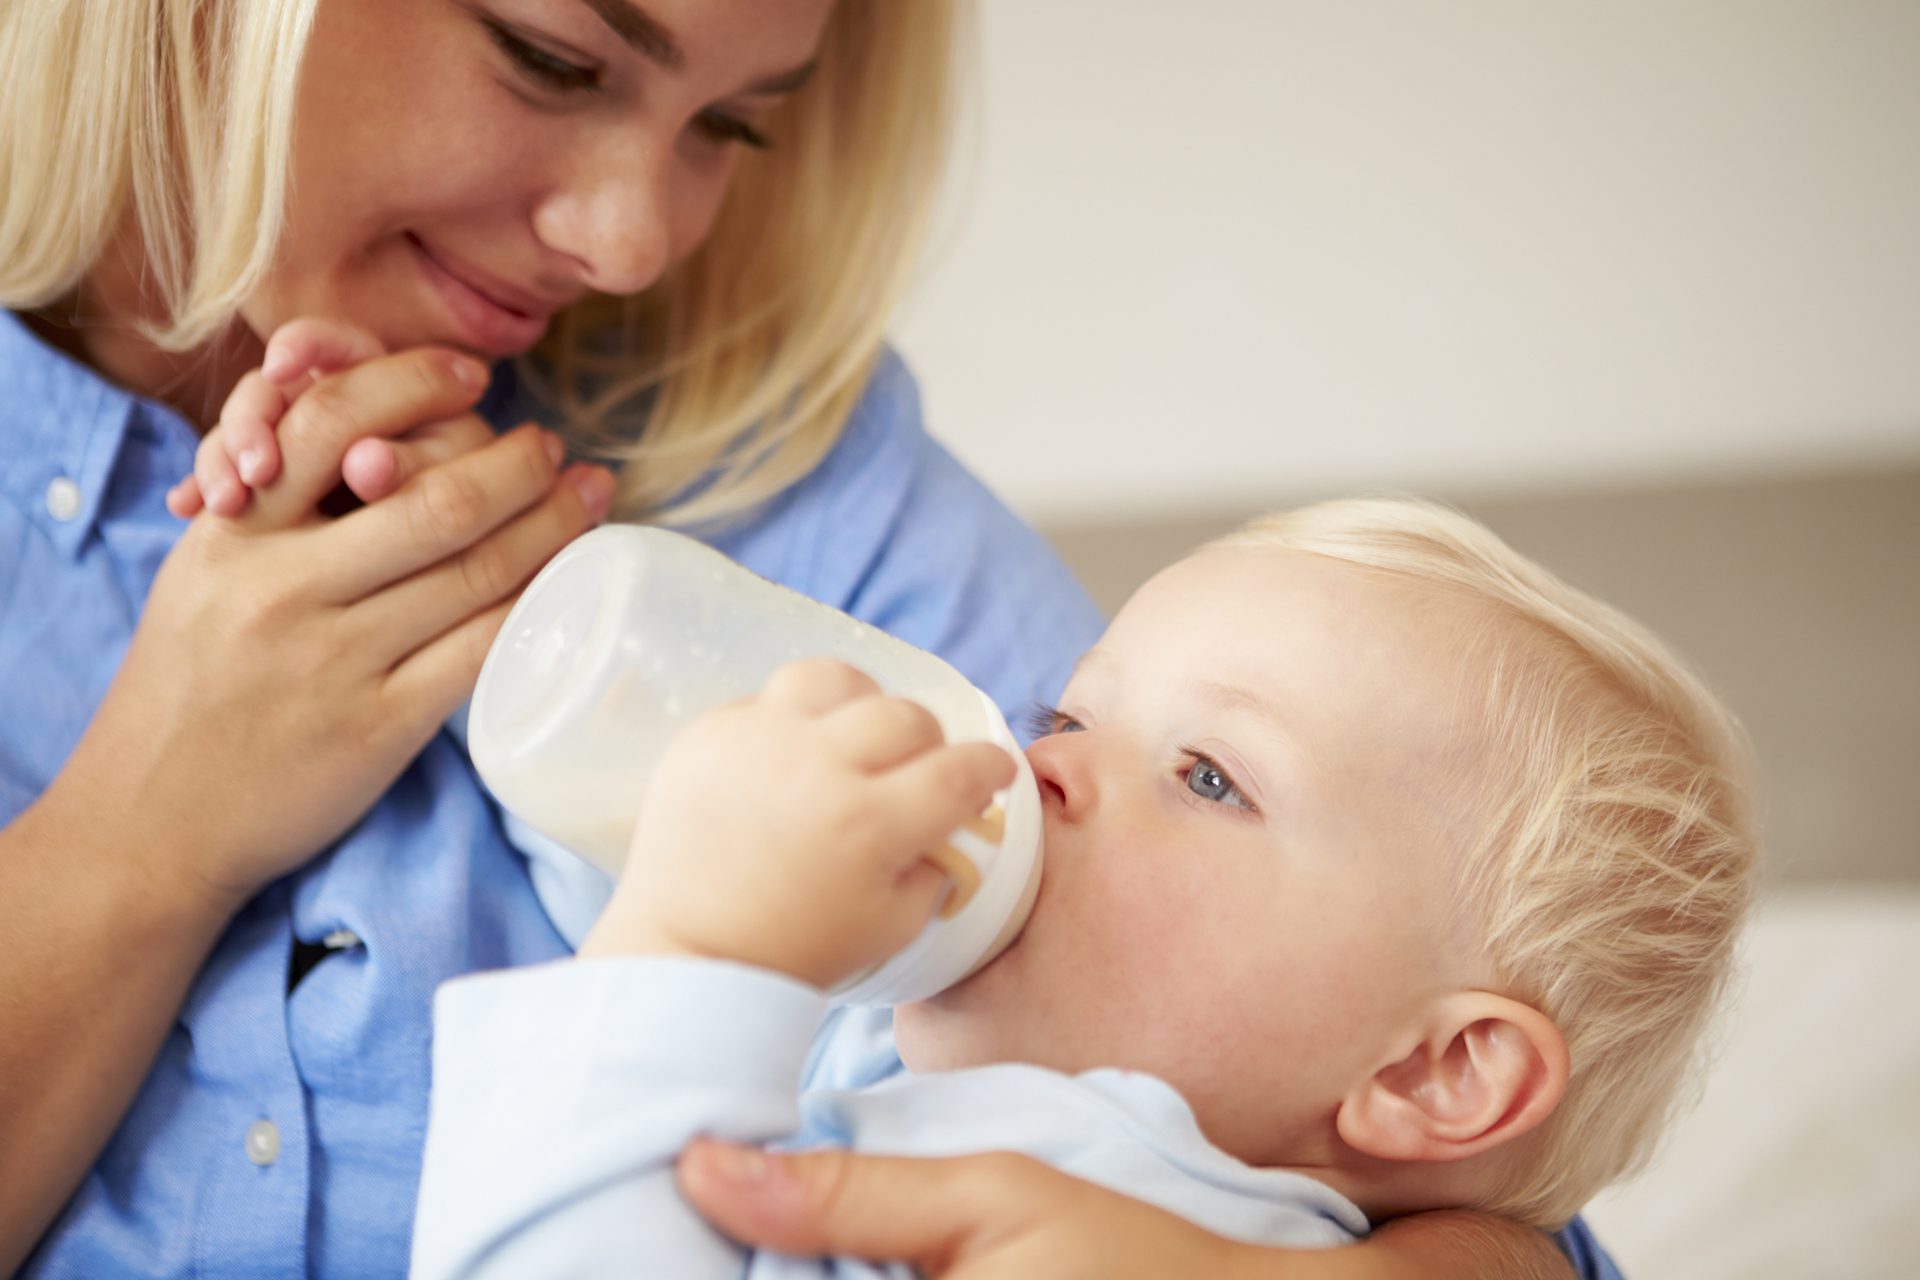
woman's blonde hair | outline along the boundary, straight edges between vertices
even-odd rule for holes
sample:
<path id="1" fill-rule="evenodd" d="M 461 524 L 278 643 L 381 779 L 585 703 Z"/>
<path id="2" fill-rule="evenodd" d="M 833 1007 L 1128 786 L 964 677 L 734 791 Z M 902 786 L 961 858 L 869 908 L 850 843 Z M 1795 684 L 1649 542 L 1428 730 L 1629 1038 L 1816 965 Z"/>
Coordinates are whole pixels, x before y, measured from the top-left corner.
<path id="1" fill-rule="evenodd" d="M 1366 567 L 1473 604 L 1486 625 L 1434 640 L 1466 645 L 1490 675 L 1468 741 L 1483 733 L 1496 757 L 1485 794 L 1468 798 L 1485 836 L 1459 860 L 1453 907 L 1510 994 L 1549 1015 L 1565 1038 L 1573 1066 L 1566 1094 L 1552 1115 L 1500 1161 L 1499 1184 L 1479 1206 L 1545 1227 L 1564 1223 L 1597 1189 L 1643 1165 L 1671 1113 L 1695 1090 L 1704 1061 L 1706 1030 L 1730 982 L 1736 938 L 1752 893 L 1757 848 L 1749 809 L 1747 753 L 1739 726 L 1702 683 L 1650 632 L 1519 555 L 1484 527 L 1452 510 L 1403 498 L 1329 502 L 1257 520 L 1215 544 L 1291 549 Z"/>
<path id="2" fill-rule="evenodd" d="M 735 515 L 794 483 L 831 449 L 879 354 L 890 312 L 910 280 L 945 165 L 953 110 L 956 32 L 964 0 L 839 0 L 824 34 L 815 75 L 767 125 L 779 146 L 743 158 L 708 241 L 649 292 L 631 299 L 590 298 L 562 317 L 522 373 L 554 408 L 578 448 L 624 464 L 616 510 L 625 517 L 683 524 Z M 0 9 L 0 303 L 21 310 L 44 306 L 75 291 L 129 214 L 137 221 L 153 287 L 168 320 L 149 335 L 167 350 L 189 351 L 224 331 L 268 271 L 284 219 L 299 67 L 319 0 L 36 0 Z"/>

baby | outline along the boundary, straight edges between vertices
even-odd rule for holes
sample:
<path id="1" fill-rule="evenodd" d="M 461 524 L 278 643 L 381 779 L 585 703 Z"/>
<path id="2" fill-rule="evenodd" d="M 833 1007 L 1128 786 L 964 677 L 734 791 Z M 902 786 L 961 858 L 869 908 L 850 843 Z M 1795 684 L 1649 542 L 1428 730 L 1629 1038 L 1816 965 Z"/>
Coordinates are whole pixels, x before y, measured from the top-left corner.
<path id="1" fill-rule="evenodd" d="M 1337 1245 L 1396 1213 L 1471 1205 L 1551 1228 L 1642 1159 L 1695 1072 L 1699 1036 L 1724 987 L 1755 861 L 1737 730 L 1707 692 L 1642 629 L 1533 566 L 1471 520 L 1415 501 L 1350 501 L 1259 520 L 1163 571 L 1137 592 L 1079 667 L 1029 752 L 1045 814 L 1045 879 L 1025 931 L 1008 950 L 945 994 L 894 1012 L 901 1073 L 881 1014 L 829 1010 L 819 991 L 889 956 L 925 924 L 942 882 L 919 855 L 983 807 L 1013 770 L 991 746 L 943 744 L 930 718 L 834 663 L 788 667 L 758 697 L 711 712 L 687 728 L 649 784 L 626 872 L 574 961 L 449 982 L 437 999 L 434 1093 L 414 1250 L 415 1274 L 862 1275 L 864 1263 L 742 1256 L 677 1198 L 672 1161 L 694 1135 L 926 1155 L 1013 1148 L 1178 1213 L 1217 1233 L 1276 1245 Z"/>

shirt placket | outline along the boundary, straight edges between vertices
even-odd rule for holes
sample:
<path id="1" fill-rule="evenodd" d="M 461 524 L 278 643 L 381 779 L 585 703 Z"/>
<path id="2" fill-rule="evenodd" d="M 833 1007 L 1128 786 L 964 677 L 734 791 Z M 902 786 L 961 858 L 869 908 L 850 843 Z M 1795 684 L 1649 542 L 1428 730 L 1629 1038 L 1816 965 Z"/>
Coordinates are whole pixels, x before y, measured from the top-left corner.
<path id="1" fill-rule="evenodd" d="M 218 1099 L 205 1135 L 201 1188 L 193 1224 L 198 1275 L 219 1276 L 307 1275 L 307 1228 L 311 1173 L 307 1099 L 287 1041 L 286 983 L 291 941 L 285 889 L 277 887 L 250 904 L 233 922 L 201 978 L 181 1021 L 192 1042 L 198 1084 Z"/>

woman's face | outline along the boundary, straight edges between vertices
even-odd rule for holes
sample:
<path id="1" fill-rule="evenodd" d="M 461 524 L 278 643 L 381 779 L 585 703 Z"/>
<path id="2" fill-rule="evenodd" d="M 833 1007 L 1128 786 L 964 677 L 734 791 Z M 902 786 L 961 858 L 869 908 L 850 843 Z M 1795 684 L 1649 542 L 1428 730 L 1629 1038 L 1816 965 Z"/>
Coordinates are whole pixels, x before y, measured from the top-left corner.
<path id="1" fill-rule="evenodd" d="M 824 0 L 322 0 L 303 66 L 286 225 L 275 267 L 241 313 L 259 336 L 299 315 L 325 315 L 364 326 L 394 348 L 435 341 L 496 358 L 525 352 L 539 340 L 554 314 L 591 291 L 626 296 L 647 289 L 705 238 L 742 153 L 764 142 L 767 117 L 806 76 L 833 4 Z"/>

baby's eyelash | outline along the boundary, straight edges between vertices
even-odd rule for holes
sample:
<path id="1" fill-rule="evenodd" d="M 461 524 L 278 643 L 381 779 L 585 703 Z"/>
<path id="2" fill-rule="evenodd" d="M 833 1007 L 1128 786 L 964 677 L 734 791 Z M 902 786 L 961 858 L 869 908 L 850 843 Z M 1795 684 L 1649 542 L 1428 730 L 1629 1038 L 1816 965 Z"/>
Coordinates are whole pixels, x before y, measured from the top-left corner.
<path id="1" fill-rule="evenodd" d="M 1027 726 L 1034 737 L 1045 737 L 1055 733 L 1060 722 L 1065 718 L 1058 708 L 1048 704 L 1035 701 L 1027 713 Z"/>
<path id="2" fill-rule="evenodd" d="M 1184 746 L 1179 749 L 1180 762 L 1185 766 L 1182 782 L 1192 792 L 1191 781 L 1196 770 L 1203 768 L 1217 775 L 1229 793 L 1238 799 L 1237 804 L 1220 796 L 1199 796 L 1203 801 L 1255 815 L 1261 812 L 1235 778 L 1216 758 L 1194 746 Z"/>

